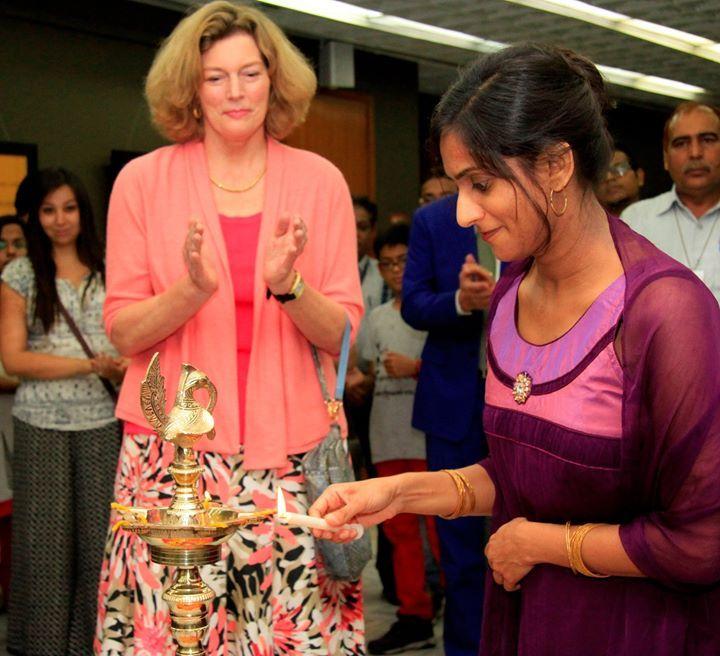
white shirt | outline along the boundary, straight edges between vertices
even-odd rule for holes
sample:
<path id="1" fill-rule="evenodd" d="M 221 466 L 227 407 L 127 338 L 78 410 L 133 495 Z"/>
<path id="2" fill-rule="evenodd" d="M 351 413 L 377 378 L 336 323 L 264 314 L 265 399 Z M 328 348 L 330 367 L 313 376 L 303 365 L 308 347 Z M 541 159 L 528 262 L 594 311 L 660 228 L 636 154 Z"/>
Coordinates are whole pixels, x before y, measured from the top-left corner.
<path id="1" fill-rule="evenodd" d="M 369 315 L 372 310 L 388 300 L 388 298 L 383 299 L 384 282 L 380 273 L 377 260 L 366 255 L 359 260 L 358 264 L 361 280 L 361 285 L 365 310 L 365 316 Z"/>
<path id="2" fill-rule="evenodd" d="M 356 339 L 357 351 L 359 357 L 358 364 L 361 370 L 366 371 L 368 363 L 362 356 L 367 347 L 367 321 L 372 310 L 384 303 L 390 298 L 390 294 L 379 271 L 378 260 L 365 255 L 358 262 L 364 306 L 364 314 L 359 327 Z"/>
<path id="3" fill-rule="evenodd" d="M 384 352 L 391 351 L 399 353 L 414 359 L 420 359 L 428 333 L 415 330 L 403 321 L 399 311 L 391 300 L 375 308 L 368 317 L 366 330 L 367 336 L 363 357 L 375 365 L 376 376 L 369 425 L 369 436 L 373 463 L 402 459 L 426 459 L 425 434 L 412 426 L 412 414 L 417 381 L 413 378 L 392 378 L 386 372 L 383 361 Z"/>
<path id="4" fill-rule="evenodd" d="M 649 199 L 640 201 L 631 205 L 622 213 L 621 218 L 636 231 L 651 241 L 655 246 L 692 270 L 703 280 L 720 304 L 720 224 L 720 202 L 698 218 L 683 204 L 674 186 L 670 191 Z"/>

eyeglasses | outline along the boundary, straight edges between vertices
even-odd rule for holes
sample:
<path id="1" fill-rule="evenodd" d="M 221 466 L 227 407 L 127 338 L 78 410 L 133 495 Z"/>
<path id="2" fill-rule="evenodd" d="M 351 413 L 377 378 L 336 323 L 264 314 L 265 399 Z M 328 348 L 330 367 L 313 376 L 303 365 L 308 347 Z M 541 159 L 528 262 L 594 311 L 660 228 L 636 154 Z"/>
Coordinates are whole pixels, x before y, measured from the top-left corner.
<path id="1" fill-rule="evenodd" d="M 631 165 L 627 162 L 621 162 L 611 166 L 607 169 L 606 177 L 617 178 L 624 176 L 628 172 L 632 169 Z"/>
<path id="2" fill-rule="evenodd" d="M 396 267 L 399 269 L 403 269 L 406 265 L 407 257 L 408 256 L 404 255 L 394 259 L 382 259 L 378 261 L 378 265 L 380 269 L 385 270 L 389 270 Z"/>
<path id="3" fill-rule="evenodd" d="M 26 240 L 23 238 L 18 238 L 13 240 L 7 241 L 9 240 L 0 239 L 0 251 L 6 250 L 11 244 L 15 250 L 21 250 L 26 248 Z"/>

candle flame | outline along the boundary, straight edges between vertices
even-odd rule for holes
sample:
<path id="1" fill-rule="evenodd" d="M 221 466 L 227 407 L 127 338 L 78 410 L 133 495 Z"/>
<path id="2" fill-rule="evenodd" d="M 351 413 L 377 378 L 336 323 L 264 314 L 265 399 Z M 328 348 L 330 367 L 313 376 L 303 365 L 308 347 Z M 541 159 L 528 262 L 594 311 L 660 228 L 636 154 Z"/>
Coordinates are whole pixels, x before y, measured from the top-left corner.
<path id="1" fill-rule="evenodd" d="M 286 506 L 282 489 L 278 489 L 277 498 L 277 514 L 282 517 L 286 512 Z"/>

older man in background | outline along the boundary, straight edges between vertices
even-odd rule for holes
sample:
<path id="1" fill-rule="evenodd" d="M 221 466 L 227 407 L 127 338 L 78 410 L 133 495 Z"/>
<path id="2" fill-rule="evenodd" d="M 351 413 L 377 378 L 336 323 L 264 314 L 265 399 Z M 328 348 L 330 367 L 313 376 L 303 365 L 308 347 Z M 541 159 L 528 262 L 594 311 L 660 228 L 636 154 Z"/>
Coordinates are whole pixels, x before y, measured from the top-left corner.
<path id="1" fill-rule="evenodd" d="M 674 258 L 689 267 L 710 289 L 720 303 L 720 229 L 717 225 L 720 219 L 720 110 L 712 106 L 695 102 L 686 102 L 678 106 L 665 124 L 663 140 L 664 164 L 674 183 L 673 188 L 664 194 L 634 204 L 623 211 L 622 218 L 632 227 Z"/>

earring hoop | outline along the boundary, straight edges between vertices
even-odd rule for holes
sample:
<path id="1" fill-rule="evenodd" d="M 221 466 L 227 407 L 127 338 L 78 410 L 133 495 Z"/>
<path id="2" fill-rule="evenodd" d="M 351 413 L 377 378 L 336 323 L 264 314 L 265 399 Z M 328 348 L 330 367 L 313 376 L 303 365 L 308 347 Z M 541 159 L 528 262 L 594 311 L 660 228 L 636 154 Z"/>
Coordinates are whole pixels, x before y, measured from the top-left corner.
<path id="1" fill-rule="evenodd" d="M 566 193 L 561 190 L 564 198 L 563 202 L 562 209 L 558 211 L 554 204 L 554 197 L 555 191 L 551 189 L 549 199 L 549 203 L 551 208 L 556 215 L 560 216 L 565 213 L 568 205 L 568 198 Z"/>
<path id="2" fill-rule="evenodd" d="M 192 110 L 192 114 L 195 119 L 199 121 L 202 117 L 202 113 L 199 107 L 195 106 Z"/>

